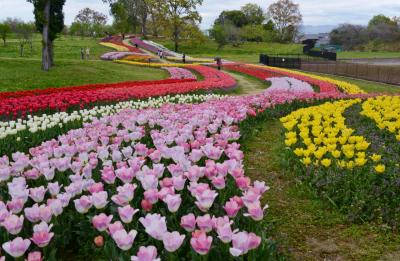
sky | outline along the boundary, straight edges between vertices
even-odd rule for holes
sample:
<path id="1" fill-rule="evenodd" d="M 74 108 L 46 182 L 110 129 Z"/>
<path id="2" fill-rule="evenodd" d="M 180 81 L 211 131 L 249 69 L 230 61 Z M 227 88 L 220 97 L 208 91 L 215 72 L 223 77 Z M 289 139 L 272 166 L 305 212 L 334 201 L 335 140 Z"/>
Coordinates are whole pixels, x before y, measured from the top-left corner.
<path id="1" fill-rule="evenodd" d="M 300 4 L 300 8 L 303 15 L 303 24 L 309 26 L 336 25 L 344 23 L 367 24 L 370 18 L 377 14 L 384 14 L 390 17 L 396 16 L 400 16 L 400 0 L 379 0 L 377 1 L 369 0 L 295 0 L 293 1 Z M 202 5 L 199 10 L 203 18 L 201 29 L 209 29 L 222 10 L 232 10 L 237 9 L 249 2 L 258 4 L 266 10 L 268 6 L 277 0 L 204 0 Z M 25 0 L 0 0 L 0 21 L 8 17 L 17 17 L 27 21 L 33 20 L 32 5 Z M 101 0 L 67 0 L 64 9 L 66 24 L 71 24 L 78 11 L 86 7 L 99 11 L 108 15 L 109 13 L 108 5 L 103 4 Z"/>

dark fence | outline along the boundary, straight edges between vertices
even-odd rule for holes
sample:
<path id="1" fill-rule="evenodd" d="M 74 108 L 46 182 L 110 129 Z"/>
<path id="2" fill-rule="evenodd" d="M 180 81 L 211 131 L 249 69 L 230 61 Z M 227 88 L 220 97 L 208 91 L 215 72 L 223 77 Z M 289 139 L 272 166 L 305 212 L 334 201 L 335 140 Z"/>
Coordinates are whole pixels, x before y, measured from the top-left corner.
<path id="1" fill-rule="evenodd" d="M 292 57 L 279 56 L 269 56 L 261 53 L 260 58 L 260 63 L 270 66 L 276 67 L 289 68 L 293 68 L 300 69 L 301 67 L 301 58 L 296 56 Z"/>
<path id="2" fill-rule="evenodd" d="M 349 77 L 360 79 L 391 84 L 400 85 L 400 66 L 390 66 L 380 65 L 360 64 L 356 63 L 336 62 L 302 62 L 300 68 L 301 70 L 313 72 L 323 73 Z"/>
<path id="3" fill-rule="evenodd" d="M 336 61 L 337 59 L 337 53 L 333 52 L 321 51 L 315 51 L 311 50 L 307 52 L 307 55 L 314 57 L 317 57 L 332 61 Z"/>

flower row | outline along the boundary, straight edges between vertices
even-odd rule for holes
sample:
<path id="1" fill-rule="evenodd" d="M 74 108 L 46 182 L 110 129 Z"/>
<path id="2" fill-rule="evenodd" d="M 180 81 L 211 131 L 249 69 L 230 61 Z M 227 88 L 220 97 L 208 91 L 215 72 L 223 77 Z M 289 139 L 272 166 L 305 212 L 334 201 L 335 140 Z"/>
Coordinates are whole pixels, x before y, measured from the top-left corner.
<path id="1" fill-rule="evenodd" d="M 146 55 L 145 54 L 129 52 L 109 52 L 104 54 L 101 57 L 102 60 L 117 60 L 125 58 L 131 56 L 146 58 L 150 57 Z"/>
<path id="2" fill-rule="evenodd" d="M 297 93 L 314 93 L 314 91 L 311 85 L 305 82 L 298 80 L 294 78 L 286 77 L 275 77 L 273 78 L 268 78 L 267 81 L 271 82 L 271 86 L 267 89 L 267 92 L 272 92 L 279 91 Z"/>
<path id="3" fill-rule="evenodd" d="M 131 109 L 160 108 L 162 105 L 172 103 L 180 104 L 197 103 L 215 99 L 222 99 L 224 96 L 212 94 L 201 95 L 191 94 L 183 94 L 185 95 L 163 96 L 140 101 L 130 100 L 108 105 L 96 106 L 90 109 L 85 109 L 74 111 L 70 113 L 66 112 L 59 112 L 51 114 L 44 114 L 36 116 L 27 115 L 26 119 L 22 119 L 0 122 L 0 140 L 4 139 L 11 136 L 19 136 L 21 132 L 27 131 L 32 134 L 45 131 L 58 126 L 60 127 L 71 122 L 80 121 L 84 123 L 91 122 L 100 118 L 118 113 L 124 110 Z"/>
<path id="4" fill-rule="evenodd" d="M 188 64 L 180 63 L 159 63 L 141 62 L 132 61 L 122 60 L 116 60 L 113 62 L 119 63 L 133 65 L 148 67 L 156 68 L 165 67 L 189 67 L 193 66 L 200 65 L 199 63 Z"/>
<path id="5" fill-rule="evenodd" d="M 286 129 L 285 138 L 285 144 L 291 148 L 295 154 L 305 166 L 324 167 L 329 168 L 334 165 L 344 169 L 352 169 L 358 167 L 362 167 L 369 162 L 380 162 L 381 155 L 369 155 L 368 150 L 370 145 L 363 136 L 353 135 L 354 130 L 346 126 L 344 114 L 345 110 L 356 104 L 360 103 L 361 99 L 352 99 L 333 102 L 328 102 L 323 105 L 300 109 L 280 119 Z M 380 172 L 380 168 L 377 164 L 377 172 Z"/>
<path id="6" fill-rule="evenodd" d="M 171 76 L 170 79 L 196 79 L 196 76 L 190 71 L 186 69 L 177 67 L 164 67 L 166 68 L 162 68 L 166 70 L 170 73 Z"/>
<path id="7" fill-rule="evenodd" d="M 236 83 L 234 79 L 230 76 L 214 69 L 202 66 L 192 66 L 191 68 L 204 76 L 204 80 L 197 82 L 189 79 L 183 80 L 168 80 L 171 81 L 181 81 L 176 83 L 135 84 L 131 85 L 130 83 L 115 84 L 115 86 L 85 90 L 68 90 L 61 92 L 32 96 L 27 96 L 19 98 L 9 98 L 0 100 L 0 116 L 24 116 L 33 112 L 48 110 L 57 111 L 57 110 L 64 111 L 73 106 L 81 108 L 97 102 L 103 102 L 120 101 L 134 98 L 141 99 L 150 97 L 188 93 L 203 90 L 209 90 L 233 87 Z"/>

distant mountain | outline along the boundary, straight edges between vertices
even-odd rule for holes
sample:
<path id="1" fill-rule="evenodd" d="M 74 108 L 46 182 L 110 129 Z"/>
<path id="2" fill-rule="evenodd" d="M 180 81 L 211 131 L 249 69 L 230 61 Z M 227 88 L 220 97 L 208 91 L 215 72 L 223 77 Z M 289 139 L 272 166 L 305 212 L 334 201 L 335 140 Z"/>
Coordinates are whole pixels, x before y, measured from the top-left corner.
<path id="1" fill-rule="evenodd" d="M 337 25 L 321 25 L 317 26 L 307 25 L 303 25 L 301 29 L 302 33 L 307 34 L 312 34 L 327 33 L 331 32 L 333 29 L 337 27 Z"/>

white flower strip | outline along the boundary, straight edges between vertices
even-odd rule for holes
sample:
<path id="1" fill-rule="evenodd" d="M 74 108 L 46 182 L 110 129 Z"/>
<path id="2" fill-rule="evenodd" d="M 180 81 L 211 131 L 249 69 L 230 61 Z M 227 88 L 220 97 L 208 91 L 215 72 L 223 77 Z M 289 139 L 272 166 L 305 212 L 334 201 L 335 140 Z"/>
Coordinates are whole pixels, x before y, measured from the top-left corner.
<path id="1" fill-rule="evenodd" d="M 126 109 L 135 109 L 158 108 L 167 103 L 183 104 L 188 103 L 198 103 L 215 99 L 220 99 L 225 96 L 212 94 L 201 95 L 185 94 L 187 95 L 165 96 L 154 98 L 150 98 L 146 100 L 135 100 L 120 102 L 116 104 L 100 106 L 97 106 L 91 109 L 84 109 L 70 113 L 64 112 L 60 112 L 52 114 L 45 114 L 38 116 L 27 115 L 27 119 L 19 119 L 14 121 L 0 122 L 0 139 L 3 139 L 9 136 L 18 134 L 19 132 L 27 130 L 32 133 L 34 133 L 47 130 L 57 126 L 61 127 L 66 123 L 82 120 L 84 123 L 91 122 L 96 119 L 118 113 Z"/>
<path id="2" fill-rule="evenodd" d="M 311 85 L 306 82 L 293 78 L 289 77 L 272 77 L 274 78 L 270 78 L 266 79 L 266 80 L 271 82 L 272 84 L 270 88 L 268 88 L 267 93 L 271 93 L 276 91 L 280 91 L 294 93 L 314 93 L 314 91 Z"/>

